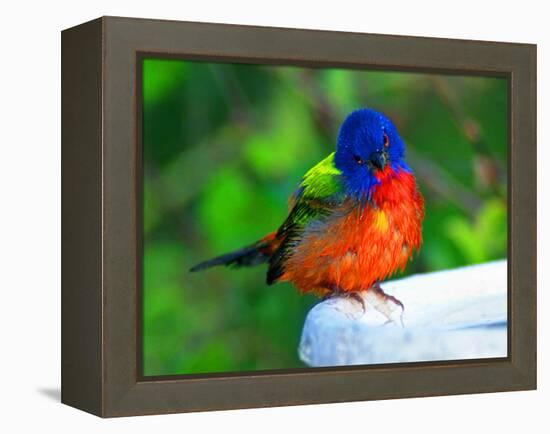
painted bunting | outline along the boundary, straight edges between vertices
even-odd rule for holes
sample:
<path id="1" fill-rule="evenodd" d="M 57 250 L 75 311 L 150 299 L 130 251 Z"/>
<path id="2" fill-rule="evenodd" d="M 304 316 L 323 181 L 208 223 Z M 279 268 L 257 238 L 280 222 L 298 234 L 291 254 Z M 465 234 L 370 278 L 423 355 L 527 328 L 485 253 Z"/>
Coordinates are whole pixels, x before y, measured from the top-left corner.
<path id="1" fill-rule="evenodd" d="M 286 219 L 278 229 L 251 245 L 198 264 L 190 270 L 195 271 L 219 265 L 238 267 L 268 263 L 267 285 L 282 281 L 290 281 L 302 292 L 312 292 L 323 297 L 338 294 L 357 295 L 358 292 L 372 289 L 383 293 L 378 283 L 399 270 L 403 270 L 409 258 L 421 245 L 421 226 L 424 215 L 423 199 L 417 188 L 412 170 L 404 161 L 405 145 L 392 122 L 384 115 L 372 109 L 359 109 L 349 114 L 341 126 L 337 137 L 336 150 L 308 171 L 290 199 L 290 210 Z M 386 296 L 401 305 L 399 301 L 390 296 Z"/>

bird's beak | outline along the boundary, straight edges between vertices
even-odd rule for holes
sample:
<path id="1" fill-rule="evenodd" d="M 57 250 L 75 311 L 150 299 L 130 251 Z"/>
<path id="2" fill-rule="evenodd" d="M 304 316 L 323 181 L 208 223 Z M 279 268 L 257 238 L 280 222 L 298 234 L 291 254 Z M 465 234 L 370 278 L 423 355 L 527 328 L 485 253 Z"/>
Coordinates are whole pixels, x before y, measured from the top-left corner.
<path id="1" fill-rule="evenodd" d="M 373 167 L 380 170 L 383 170 L 387 162 L 388 157 L 386 152 L 382 151 L 376 151 L 371 154 L 369 158 L 369 161 L 372 166 Z"/>

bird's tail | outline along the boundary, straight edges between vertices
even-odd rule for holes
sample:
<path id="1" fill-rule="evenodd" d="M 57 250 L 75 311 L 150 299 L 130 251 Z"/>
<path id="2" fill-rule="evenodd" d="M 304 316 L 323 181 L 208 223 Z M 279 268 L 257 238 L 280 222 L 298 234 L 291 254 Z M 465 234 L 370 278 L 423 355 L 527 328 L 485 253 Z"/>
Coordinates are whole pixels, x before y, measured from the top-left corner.
<path id="1" fill-rule="evenodd" d="M 191 272 L 203 270 L 212 267 L 222 265 L 233 267 L 252 266 L 258 265 L 267 262 L 275 249 L 275 232 L 274 232 L 254 243 L 229 253 L 219 256 L 213 258 L 197 264 L 190 269 Z"/>

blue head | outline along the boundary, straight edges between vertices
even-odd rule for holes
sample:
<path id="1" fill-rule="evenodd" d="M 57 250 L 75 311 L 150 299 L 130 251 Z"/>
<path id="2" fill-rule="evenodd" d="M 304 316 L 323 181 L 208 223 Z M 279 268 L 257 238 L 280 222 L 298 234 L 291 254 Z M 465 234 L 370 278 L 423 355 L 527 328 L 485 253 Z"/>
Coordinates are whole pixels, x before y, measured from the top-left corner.
<path id="1" fill-rule="evenodd" d="M 404 156 L 405 146 L 394 125 L 386 116 L 372 109 L 358 109 L 347 116 L 340 128 L 334 160 L 336 167 L 341 171 L 346 187 L 347 193 L 360 199 L 369 199 L 373 189 L 380 181 L 376 177 L 388 166 L 395 170 L 409 170 L 403 160 Z"/>

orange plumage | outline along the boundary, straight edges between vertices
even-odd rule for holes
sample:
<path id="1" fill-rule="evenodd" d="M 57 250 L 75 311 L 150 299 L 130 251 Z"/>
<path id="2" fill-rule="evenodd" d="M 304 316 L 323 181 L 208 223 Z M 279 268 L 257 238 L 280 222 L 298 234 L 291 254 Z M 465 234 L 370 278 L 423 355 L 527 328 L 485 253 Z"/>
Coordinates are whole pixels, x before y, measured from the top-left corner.
<path id="1" fill-rule="evenodd" d="M 322 295 L 332 291 L 336 288 L 345 292 L 353 292 L 368 289 L 376 282 L 383 280 L 398 270 L 403 270 L 413 251 L 419 248 L 421 243 L 421 224 L 424 214 L 423 198 L 417 191 L 414 176 L 410 173 L 403 171 L 395 173 L 391 167 L 387 167 L 376 176 L 380 182 L 372 197 L 373 206 L 368 205 L 362 209 L 357 207 L 353 201 L 345 201 L 341 206 L 341 216 L 327 223 L 324 230 L 306 235 L 286 263 L 285 271 L 279 280 L 292 282 L 301 292 L 313 292 Z"/>

